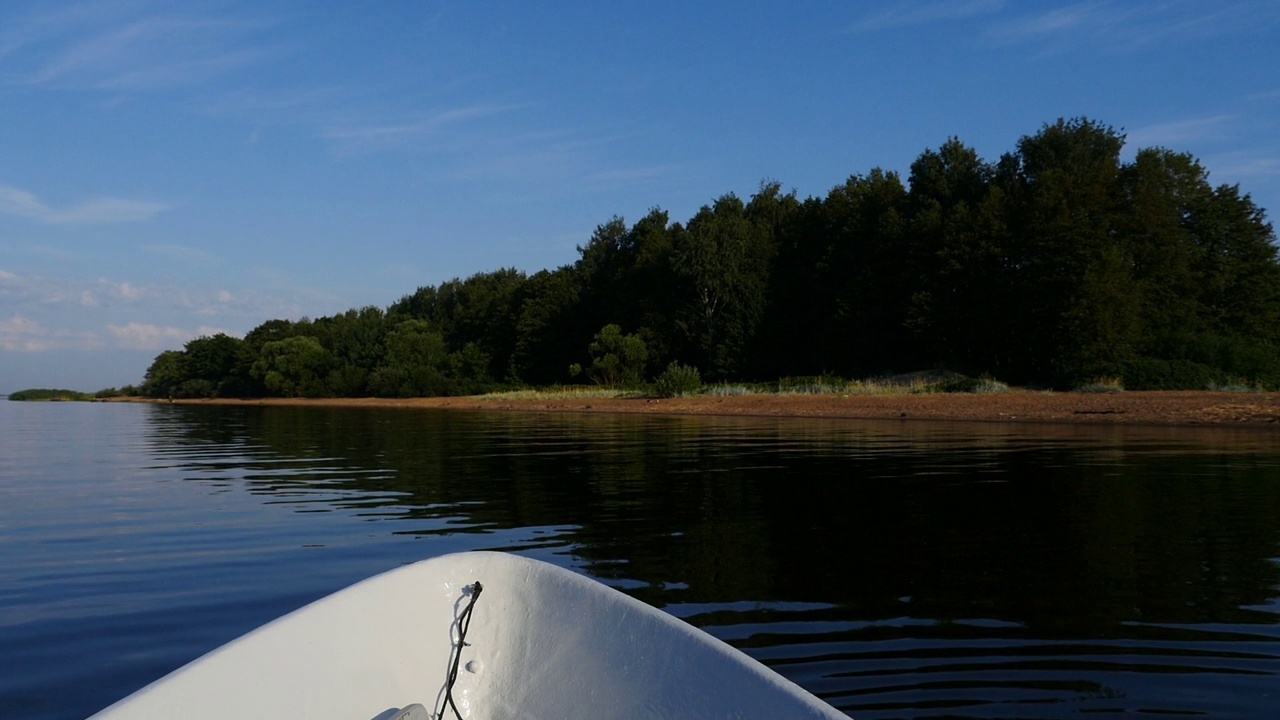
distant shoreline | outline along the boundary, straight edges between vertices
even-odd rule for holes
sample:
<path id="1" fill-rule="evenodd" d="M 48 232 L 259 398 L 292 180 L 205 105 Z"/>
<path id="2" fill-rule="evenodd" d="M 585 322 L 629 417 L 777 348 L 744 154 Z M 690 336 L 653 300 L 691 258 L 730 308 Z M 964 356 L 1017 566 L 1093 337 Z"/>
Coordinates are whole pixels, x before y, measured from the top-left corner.
<path id="1" fill-rule="evenodd" d="M 666 399 L 636 398 L 560 397 L 551 394 L 536 399 L 490 396 L 411 398 L 293 398 L 174 400 L 174 404 L 248 406 L 341 407 L 447 409 L 528 412 L 568 412 L 771 417 L 1073 423 L 1143 425 L 1274 427 L 1280 431 L 1280 393 L 1240 393 L 1205 391 L 1176 391 L 1099 393 L 1014 391 L 1005 393 L 976 394 L 960 393 L 882 395 L 744 395 L 727 397 L 705 396 Z M 171 401 L 118 397 L 112 401 L 167 403 Z"/>

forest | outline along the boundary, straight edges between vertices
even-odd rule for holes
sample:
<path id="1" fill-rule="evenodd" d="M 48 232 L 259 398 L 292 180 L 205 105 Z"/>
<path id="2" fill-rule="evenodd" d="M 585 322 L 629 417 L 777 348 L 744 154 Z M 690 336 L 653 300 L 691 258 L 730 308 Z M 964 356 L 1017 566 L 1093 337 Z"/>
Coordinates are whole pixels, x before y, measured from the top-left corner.
<path id="1" fill-rule="evenodd" d="M 1089 118 L 1049 123 L 991 163 L 955 137 L 919 155 L 905 176 L 878 168 L 853 176 L 821 198 L 803 198 L 768 180 L 746 201 L 730 193 L 717 198 L 682 224 L 656 208 L 632 224 L 617 216 L 598 226 L 570 265 L 529 274 L 509 267 L 419 288 L 386 308 L 364 307 L 329 317 L 266 321 L 245 335 L 200 337 L 156 357 L 138 391 L 151 397 L 374 396 L 399 397 L 465 394 L 515 387 L 578 384 L 638 386 L 672 369 L 695 370 L 708 382 L 741 382 L 817 376 L 858 378 L 936 368 L 1036 387 L 1071 388 L 1096 377 L 1120 378 L 1127 389 L 1202 389 L 1228 383 L 1280 389 L 1280 266 L 1273 228 L 1248 194 L 1233 185 L 1210 185 L 1207 170 L 1190 154 L 1147 147 L 1123 161 L 1124 134 Z"/>

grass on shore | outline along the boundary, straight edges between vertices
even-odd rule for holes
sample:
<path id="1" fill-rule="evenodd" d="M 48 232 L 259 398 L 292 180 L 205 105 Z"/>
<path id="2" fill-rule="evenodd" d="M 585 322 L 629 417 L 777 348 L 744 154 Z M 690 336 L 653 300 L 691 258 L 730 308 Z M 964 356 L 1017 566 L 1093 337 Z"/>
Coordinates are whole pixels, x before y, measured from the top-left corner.
<path id="1" fill-rule="evenodd" d="M 1007 384 L 989 377 L 972 378 L 949 372 L 923 372 L 858 380 L 827 376 L 786 378 L 770 383 L 723 383 L 703 384 L 696 392 L 682 393 L 685 397 L 698 396 L 727 397 L 750 395 L 882 395 L 886 396 L 937 393 L 1002 393 L 1011 390 Z M 484 401 L 527 400 L 642 398 L 659 396 L 652 386 L 613 388 L 601 386 L 556 386 L 550 388 L 514 390 L 489 393 L 479 397 Z"/>
<path id="2" fill-rule="evenodd" d="M 588 399 L 636 398 L 649 397 L 650 393 L 644 388 L 614 388 L 599 386 L 557 386 L 549 388 L 534 388 L 493 392 L 480 395 L 479 399 L 487 401 L 522 400 Z"/>
<path id="3" fill-rule="evenodd" d="M 1085 393 L 1119 393 L 1125 391 L 1123 380 L 1117 377 L 1097 377 L 1076 387 L 1074 391 Z"/>

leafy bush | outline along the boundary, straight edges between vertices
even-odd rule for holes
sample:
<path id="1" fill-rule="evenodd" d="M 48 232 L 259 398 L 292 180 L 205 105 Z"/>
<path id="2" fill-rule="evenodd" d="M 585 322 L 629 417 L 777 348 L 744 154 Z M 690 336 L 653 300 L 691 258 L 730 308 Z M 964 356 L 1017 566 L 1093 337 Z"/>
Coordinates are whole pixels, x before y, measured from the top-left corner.
<path id="1" fill-rule="evenodd" d="M 679 397 L 695 393 L 703 386 L 699 371 L 694 367 L 685 365 L 673 360 L 655 380 L 654 391 L 659 397 Z"/>
<path id="2" fill-rule="evenodd" d="M 93 395 L 97 399 L 105 399 L 123 397 L 134 397 L 138 396 L 142 393 L 138 387 L 131 385 L 127 385 L 120 388 L 110 387 L 98 391 Z"/>
<path id="3" fill-rule="evenodd" d="M 618 325 L 610 324 L 603 327 L 595 336 L 588 349 L 593 361 L 587 371 L 592 380 L 607 387 L 640 385 L 643 369 L 649 353 L 643 339 L 635 335 L 624 335 Z"/>
<path id="4" fill-rule="evenodd" d="M 1220 371 L 1201 363 L 1186 359 L 1165 360 L 1154 358 L 1138 358 L 1119 365 L 1115 368 L 1125 387 L 1134 390 L 1180 390 L 1204 388 L 1223 380 Z"/>

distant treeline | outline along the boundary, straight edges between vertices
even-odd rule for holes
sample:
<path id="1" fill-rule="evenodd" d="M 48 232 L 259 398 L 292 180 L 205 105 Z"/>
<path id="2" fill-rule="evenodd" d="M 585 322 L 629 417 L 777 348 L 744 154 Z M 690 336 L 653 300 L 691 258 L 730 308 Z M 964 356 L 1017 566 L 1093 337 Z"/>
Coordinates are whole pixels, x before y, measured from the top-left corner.
<path id="1" fill-rule="evenodd" d="M 85 401 L 95 399 L 95 395 L 74 390 L 42 388 L 31 388 L 8 394 L 8 400 L 13 401 Z"/>
<path id="2" fill-rule="evenodd" d="M 860 377 L 930 368 L 991 375 L 1013 383 L 1069 388 L 1096 376 L 1121 378 L 1128 389 L 1195 388 L 1231 383 L 1280 388 L 1280 274 L 1274 234 L 1261 209 L 1236 186 L 1210 186 L 1206 171 L 1193 156 L 1161 148 L 1141 149 L 1131 163 L 1120 161 L 1124 135 L 1086 118 L 1048 124 L 992 164 L 955 138 L 918 156 L 905 179 L 881 168 L 853 177 L 821 198 L 800 198 L 767 181 L 748 201 L 725 194 L 681 224 L 656 208 L 630 227 L 619 217 L 600 225 L 572 264 L 530 275 L 506 268 L 419 289 L 383 310 L 372 306 L 314 320 L 269 320 L 240 339 L 220 335 L 193 340 L 181 351 L 162 352 L 147 372 L 141 391 L 152 396 L 411 396 L 469 393 L 497 387 L 575 382 L 634 383 L 654 377 L 674 362 L 698 369 L 704 379 L 745 381 L 821 375 Z"/>

